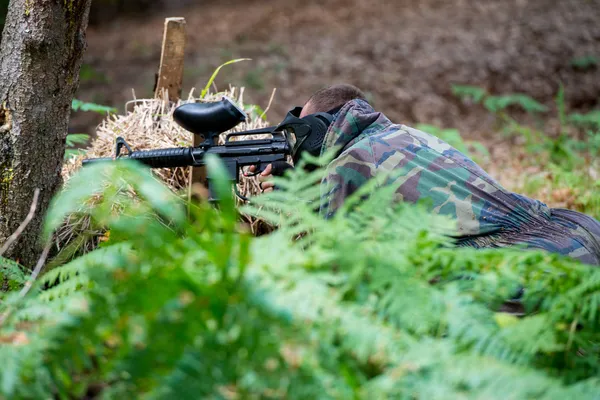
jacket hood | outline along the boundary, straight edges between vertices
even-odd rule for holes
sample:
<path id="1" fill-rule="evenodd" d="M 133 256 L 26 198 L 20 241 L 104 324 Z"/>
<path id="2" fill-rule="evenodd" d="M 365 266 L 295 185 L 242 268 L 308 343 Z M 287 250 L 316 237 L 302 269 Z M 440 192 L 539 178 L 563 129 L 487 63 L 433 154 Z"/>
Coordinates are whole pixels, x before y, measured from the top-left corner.
<path id="1" fill-rule="evenodd" d="M 354 143 L 357 138 L 363 133 L 368 135 L 370 131 L 376 132 L 392 124 L 392 122 L 380 112 L 376 112 L 366 101 L 359 99 L 355 99 L 346 103 L 335 116 L 325 136 L 321 152 L 322 155 L 333 147 L 338 147 L 338 155 L 348 147 Z"/>

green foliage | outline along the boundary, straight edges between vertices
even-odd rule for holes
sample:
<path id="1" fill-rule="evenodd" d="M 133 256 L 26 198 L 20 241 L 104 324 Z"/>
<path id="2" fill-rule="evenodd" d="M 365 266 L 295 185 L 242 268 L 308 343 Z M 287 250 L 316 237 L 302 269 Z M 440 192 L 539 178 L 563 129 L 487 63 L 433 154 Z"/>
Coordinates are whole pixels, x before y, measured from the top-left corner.
<path id="1" fill-rule="evenodd" d="M 491 112 L 500 118 L 503 130 L 507 136 L 524 138 L 524 147 L 531 157 L 526 162 L 531 165 L 544 165 L 546 173 L 526 179 L 523 186 L 515 189 L 536 198 L 542 189 L 547 194 L 559 194 L 558 198 L 567 198 L 569 206 L 600 219 L 600 199 L 598 195 L 600 188 L 598 157 L 600 156 L 600 111 L 596 110 L 584 114 L 578 113 L 567 114 L 564 90 L 562 84 L 555 98 L 558 122 L 560 123 L 558 135 L 548 135 L 544 131 L 521 123 L 502 110 L 512 101 L 516 101 L 526 111 L 544 111 L 537 104 L 526 97 L 519 95 L 489 96 L 484 89 L 472 86 L 456 85 L 451 88 L 454 94 L 464 100 L 483 105 Z M 459 149 L 465 149 L 452 130 L 438 131 L 432 132 Z M 583 135 L 574 135 L 571 128 L 583 130 Z M 545 197 L 544 201 L 552 200 Z"/>
<path id="2" fill-rule="evenodd" d="M 76 134 L 68 134 L 66 140 L 66 150 L 64 156 L 65 160 L 84 152 L 84 150 L 75 148 L 76 146 L 86 144 L 89 140 L 89 135 L 80 133 Z M 82 101 L 77 99 L 73 99 L 71 107 L 73 111 L 92 112 L 103 115 L 117 112 L 116 108 L 106 106 Z"/>
<path id="3" fill-rule="evenodd" d="M 551 178 L 551 184 L 550 189 L 553 191 L 561 189 L 566 189 L 571 191 L 574 199 L 574 204 L 579 210 L 600 220 L 600 196 L 597 195 L 600 193 L 600 179 L 594 177 L 591 172 L 593 168 L 598 169 L 599 164 L 591 165 L 588 170 L 583 169 L 565 169 L 559 165 L 553 164 L 548 165 Z"/>
<path id="4" fill-rule="evenodd" d="M 24 267 L 14 261 L 0 257 L 0 282 L 3 282 L 5 286 L 7 286 L 8 291 L 17 289 L 24 284 L 26 280 L 25 273 L 26 271 Z M 0 300 L 4 298 L 7 290 L 2 290 L 4 291 L 0 291 Z"/>
<path id="5" fill-rule="evenodd" d="M 89 135 L 85 134 L 68 134 L 66 142 L 67 146 L 73 146 L 77 144 L 86 144 L 89 139 Z"/>
<path id="6" fill-rule="evenodd" d="M 585 70 L 587 70 L 596 66 L 600 63 L 598 57 L 591 55 L 587 55 L 589 56 L 585 56 L 577 58 L 572 59 L 570 64 L 574 67 Z"/>
<path id="7" fill-rule="evenodd" d="M 249 104 L 244 106 L 245 111 L 249 116 L 252 119 L 260 118 L 266 121 L 266 114 L 265 110 L 258 105 L 253 104 Z"/>
<path id="8" fill-rule="evenodd" d="M 490 112 L 496 114 L 511 107 L 517 107 L 529 113 L 545 112 L 548 111 L 547 107 L 538 102 L 529 96 L 520 93 L 505 95 L 501 95 L 497 96 L 489 94 L 485 89 L 476 86 L 460 85 L 452 85 L 452 93 L 463 100 L 472 102 L 476 104 L 482 103 L 485 108 Z"/>
<path id="9" fill-rule="evenodd" d="M 80 154 L 84 151 L 80 149 L 75 149 L 74 147 L 81 144 L 81 145 L 86 144 L 89 140 L 89 135 L 85 134 L 68 134 L 66 140 L 65 160 L 66 159 Z"/>
<path id="10" fill-rule="evenodd" d="M 463 100 L 472 102 L 476 104 L 480 104 L 483 100 L 488 95 L 486 89 L 475 86 L 465 85 L 457 85 L 455 84 L 451 86 L 452 93 Z"/>
<path id="11" fill-rule="evenodd" d="M 510 94 L 512 95 L 496 96 L 488 96 L 484 101 L 484 105 L 491 113 L 496 113 L 511 106 L 518 106 L 527 112 L 533 113 L 536 112 L 544 112 L 548 110 L 547 108 L 527 95 L 519 94 Z"/>
<path id="12" fill-rule="evenodd" d="M 69 187 L 54 199 L 45 225 L 47 236 L 71 213 L 85 213 L 111 233 L 99 249 L 42 274 L 24 299 L 9 291 L 0 308 L 13 310 L 0 330 L 0 392 L 4 398 L 164 398 L 409 399 L 486 398 L 593 399 L 599 391 L 600 271 L 553 255 L 531 251 L 455 249 L 446 235 L 454 225 L 443 217 L 431 215 L 418 205 L 392 204 L 394 187 L 374 191 L 375 180 L 350 198 L 334 218 L 326 221 L 313 211 L 321 199 L 317 182 L 322 171 L 306 172 L 299 168 L 277 180 L 282 189 L 257 198 L 241 212 L 261 216 L 280 226 L 277 231 L 254 239 L 241 225 L 222 167 L 212 158 L 207 167 L 216 176 L 220 202 L 215 208 L 206 203 L 188 204 L 157 182 L 147 169 L 126 161 L 90 166 L 69 181 Z M 522 299 L 527 315 L 521 318 L 500 312 L 499 307 L 522 287 L 526 288 Z M 184 218 L 188 206 L 192 218 Z"/>
<path id="13" fill-rule="evenodd" d="M 116 108 L 83 101 L 77 99 L 73 99 L 72 104 L 72 111 L 89 111 L 101 114 L 113 113 L 117 112 Z"/>
<path id="14" fill-rule="evenodd" d="M 200 97 L 203 98 L 205 97 L 214 81 L 218 75 L 218 74 L 223 67 L 231 64 L 243 61 L 251 60 L 252 59 L 242 58 L 240 59 L 236 59 L 228 61 L 224 63 L 218 67 L 216 69 L 211 76 L 207 83 L 205 87 L 202 91 Z"/>
<path id="15" fill-rule="evenodd" d="M 600 110 L 595 110 L 585 114 L 577 113 L 569 114 L 568 120 L 569 122 L 582 127 L 591 129 L 600 130 Z"/>

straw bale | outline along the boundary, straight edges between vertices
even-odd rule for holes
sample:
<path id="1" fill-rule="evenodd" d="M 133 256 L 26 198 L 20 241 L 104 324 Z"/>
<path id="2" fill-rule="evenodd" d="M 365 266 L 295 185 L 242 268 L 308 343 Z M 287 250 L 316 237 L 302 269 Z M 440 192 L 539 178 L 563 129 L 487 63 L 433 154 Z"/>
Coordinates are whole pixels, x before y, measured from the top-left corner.
<path id="1" fill-rule="evenodd" d="M 193 142 L 193 134 L 180 127 L 173 119 L 173 112 L 180 105 L 191 102 L 211 102 L 221 100 L 223 96 L 228 96 L 245 108 L 243 88 L 230 87 L 227 91 L 215 93 L 209 93 L 203 98 L 194 97 L 194 88 L 190 92 L 188 97 L 175 103 L 167 101 L 166 92 L 158 98 L 146 99 L 135 99 L 126 104 L 124 115 L 114 114 L 107 117 L 97 128 L 96 136 L 84 153 L 70 159 L 64 163 L 62 173 L 66 185 L 82 165 L 83 158 L 114 157 L 116 138 L 120 136 L 124 138 L 133 150 L 148 150 L 152 149 L 191 146 Z M 65 224 L 56 234 L 56 242 L 59 250 L 69 244 L 85 232 L 87 239 L 78 245 L 80 251 L 86 252 L 95 247 L 103 233 L 91 230 L 89 218 L 78 215 L 72 215 Z M 190 183 L 191 167 L 165 168 L 152 170 L 156 176 L 174 191 L 191 190 Z M 223 144 L 227 133 L 261 128 L 270 126 L 266 119 L 254 112 L 247 112 L 249 120 L 220 135 L 218 144 Z M 239 193 L 247 197 L 255 196 L 261 194 L 257 177 L 246 177 L 240 174 Z M 252 233 L 258 235 L 274 229 L 263 221 L 256 220 L 247 216 L 243 216 L 244 221 L 248 224 Z M 253 135 L 243 138 L 250 139 L 265 137 L 265 135 Z M 238 198 L 238 204 L 243 202 Z"/>
<path id="2" fill-rule="evenodd" d="M 180 127 L 173 119 L 173 112 L 180 105 L 191 102 L 211 102 L 221 100 L 223 96 L 228 96 L 244 107 L 244 88 L 231 87 L 223 92 L 207 94 L 203 99 L 193 97 L 193 88 L 186 100 L 180 100 L 176 103 L 170 103 L 163 98 L 147 99 L 135 99 L 127 104 L 125 108 L 133 107 L 133 111 L 129 111 L 124 115 L 112 115 L 106 118 L 97 129 L 97 136 L 86 150 L 85 154 L 74 157 L 65 163 L 62 171 L 65 182 L 81 167 L 83 158 L 110 157 L 114 155 L 116 138 L 120 136 L 124 138 L 133 150 L 146 150 L 162 148 L 191 146 L 193 142 L 193 134 Z M 189 183 L 191 168 L 179 168 L 172 168 L 154 169 L 155 174 L 166 184 L 175 191 L 187 188 Z M 255 113 L 248 113 L 248 120 L 229 131 L 223 133 L 219 138 L 219 144 L 223 144 L 225 137 L 227 133 L 261 128 L 269 126 L 268 122 Z M 238 187 L 241 194 L 245 196 L 258 195 L 260 191 L 256 177 L 246 177 L 242 176 Z M 263 135 L 250 135 L 244 139 L 266 137 Z"/>

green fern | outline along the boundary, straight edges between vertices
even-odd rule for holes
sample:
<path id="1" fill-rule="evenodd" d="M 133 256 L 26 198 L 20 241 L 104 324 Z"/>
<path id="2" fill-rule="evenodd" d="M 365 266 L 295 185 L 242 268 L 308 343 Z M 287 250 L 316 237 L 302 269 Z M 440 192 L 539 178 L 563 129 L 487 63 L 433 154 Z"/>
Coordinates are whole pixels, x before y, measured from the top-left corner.
<path id="1" fill-rule="evenodd" d="M 22 266 L 16 262 L 9 259 L 4 258 L 0 256 L 0 281 L 4 283 L 8 290 L 18 288 L 25 283 L 26 279 L 26 269 Z M 0 292 L 3 295 L 6 290 Z"/>
<path id="2" fill-rule="evenodd" d="M 585 70 L 592 68 L 598 65 L 599 61 L 598 57 L 591 55 L 586 55 L 588 56 L 579 57 L 572 59 L 570 63 L 572 65 L 571 66 Z"/>
<path id="3" fill-rule="evenodd" d="M 67 134 L 66 141 L 65 160 L 83 153 L 85 150 L 79 149 L 72 148 L 79 144 L 86 144 L 89 140 L 89 135 L 85 134 Z"/>
<path id="4" fill-rule="evenodd" d="M 477 86 L 463 85 L 451 85 L 452 94 L 464 101 L 469 101 L 478 104 L 483 104 L 486 109 L 490 112 L 496 114 L 510 107 L 518 107 L 529 113 L 546 112 L 548 108 L 527 95 L 519 93 L 498 96 L 492 95 L 486 90 Z"/>
<path id="5" fill-rule="evenodd" d="M 77 99 L 73 99 L 71 107 L 73 111 L 80 111 L 89 112 L 87 111 L 98 113 L 103 115 L 117 112 L 116 108 L 89 102 L 85 102 Z"/>
<path id="6" fill-rule="evenodd" d="M 483 104 L 487 110 L 493 113 L 497 113 L 512 106 L 517 106 L 529 113 L 545 112 L 549 109 L 529 96 L 522 94 L 509 94 L 511 95 L 495 96 L 489 96 L 485 99 Z"/>
<path id="7" fill-rule="evenodd" d="M 454 95 L 460 98 L 464 101 L 471 101 L 479 105 L 488 94 L 486 90 L 482 88 L 476 86 L 464 85 L 459 85 L 453 84 L 451 88 L 453 95 Z"/>
<path id="8" fill-rule="evenodd" d="M 393 203 L 394 186 L 374 190 L 382 176 L 360 188 L 330 220 L 315 212 L 323 199 L 317 184 L 323 168 L 309 173 L 299 167 L 276 179 L 281 189 L 252 199 L 251 203 L 237 211 L 224 169 L 216 159 L 208 158 L 208 169 L 215 175 L 219 204 L 188 203 L 156 181 L 148 169 L 124 160 L 85 168 L 69 181 L 69 186 L 54 199 L 45 224 L 45 239 L 72 213 L 86 213 L 98 226 L 110 231 L 110 238 L 101 248 L 45 272 L 24 299 L 10 291 L 1 305 L 12 309 L 0 331 L 0 393 L 7 398 L 171 398 L 404 399 L 487 398 L 594 399 L 600 387 L 597 377 L 600 355 L 599 271 L 559 256 L 517 249 L 479 250 L 455 247 L 447 235 L 454 227 L 453 221 L 427 212 L 425 206 Z M 266 218 L 279 226 L 275 232 L 254 239 L 239 224 L 239 212 Z M 499 311 L 502 304 L 525 286 L 522 303 L 526 313 L 522 318 Z M 304 162 L 325 166 L 329 155 L 322 159 L 306 157 Z"/>
<path id="9" fill-rule="evenodd" d="M 585 114 L 577 113 L 570 114 L 567 120 L 575 125 L 597 130 L 600 130 L 600 110 L 595 110 Z"/>

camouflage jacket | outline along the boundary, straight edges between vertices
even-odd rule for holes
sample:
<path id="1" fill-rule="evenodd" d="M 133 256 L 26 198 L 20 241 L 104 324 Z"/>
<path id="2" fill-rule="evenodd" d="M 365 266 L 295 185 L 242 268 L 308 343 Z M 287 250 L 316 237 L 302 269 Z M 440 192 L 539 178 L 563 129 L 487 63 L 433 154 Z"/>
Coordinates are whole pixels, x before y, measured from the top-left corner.
<path id="1" fill-rule="evenodd" d="M 393 182 L 399 185 L 396 194 L 398 201 L 416 202 L 427 198 L 432 212 L 450 216 L 456 220 L 458 244 L 476 247 L 499 247 L 517 244 L 564 254 L 591 264 L 600 265 L 600 223 L 589 216 L 569 210 L 551 209 L 543 203 L 506 190 L 468 157 L 437 137 L 407 126 L 393 123 L 381 113 L 375 111 L 366 101 L 354 100 L 345 105 L 336 115 L 325 137 L 322 153 L 334 148 L 338 149 L 337 156 L 328 166 L 321 184 L 322 192 L 327 199 L 320 212 L 327 217 L 331 217 L 347 198 L 366 182 L 380 173 L 394 172 Z"/>

